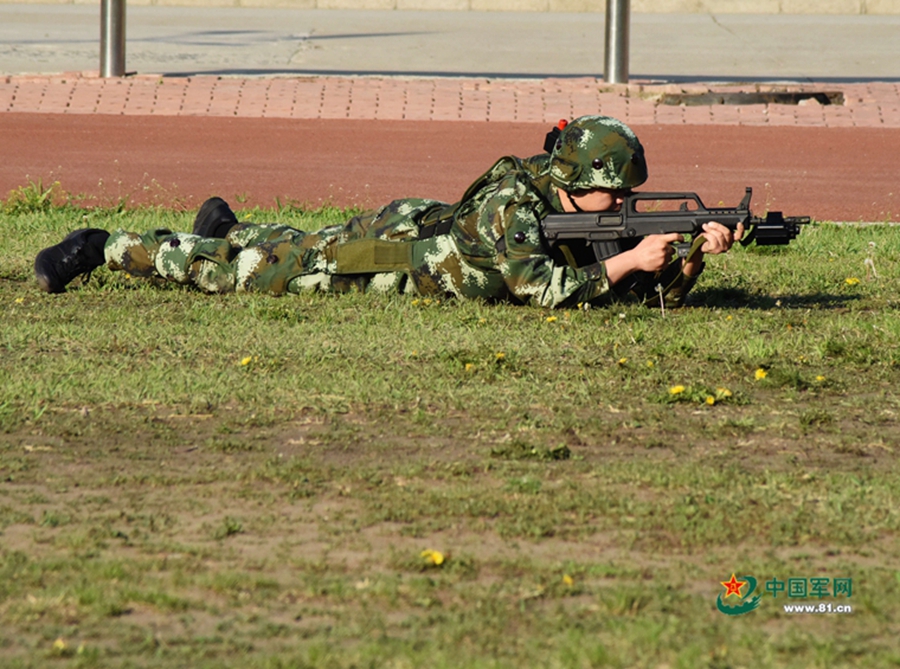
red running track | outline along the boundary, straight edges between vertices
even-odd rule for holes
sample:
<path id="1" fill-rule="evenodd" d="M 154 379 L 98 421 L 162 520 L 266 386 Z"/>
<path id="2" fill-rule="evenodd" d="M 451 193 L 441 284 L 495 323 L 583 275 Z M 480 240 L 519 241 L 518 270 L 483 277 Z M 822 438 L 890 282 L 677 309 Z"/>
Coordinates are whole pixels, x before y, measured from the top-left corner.
<path id="1" fill-rule="evenodd" d="M 45 185 L 57 181 L 69 194 L 86 196 L 86 204 L 112 204 L 124 198 L 130 204 L 154 204 L 194 209 L 207 197 L 218 194 L 237 206 L 274 206 L 276 199 L 295 203 L 376 206 L 398 197 L 418 196 L 455 201 L 469 183 L 502 154 L 531 155 L 540 151 L 547 125 L 534 123 L 283 119 L 235 119 L 208 117 L 163 117 L 13 113 L 0 115 L 0 193 L 41 179 Z M 657 125 L 634 127 L 646 147 L 651 176 L 644 190 L 695 190 L 707 205 L 737 205 L 746 185 L 754 188 L 754 212 L 775 209 L 793 215 L 810 215 L 819 220 L 866 221 L 900 221 L 900 174 L 896 163 L 900 150 L 900 129 L 852 128 Z"/>

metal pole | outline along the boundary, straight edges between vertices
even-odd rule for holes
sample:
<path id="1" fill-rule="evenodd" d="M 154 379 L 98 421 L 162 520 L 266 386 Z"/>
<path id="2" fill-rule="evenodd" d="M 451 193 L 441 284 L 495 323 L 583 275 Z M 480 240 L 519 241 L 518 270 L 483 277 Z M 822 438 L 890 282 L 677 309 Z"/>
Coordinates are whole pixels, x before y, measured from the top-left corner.
<path id="1" fill-rule="evenodd" d="M 117 77 L 124 77 L 125 71 L 125 0 L 101 0 L 101 19 L 100 76 L 104 78 Z"/>
<path id="2" fill-rule="evenodd" d="M 607 83 L 627 83 L 629 75 L 629 36 L 630 14 L 630 0 L 607 0 L 606 11 L 605 39 L 604 76 Z"/>

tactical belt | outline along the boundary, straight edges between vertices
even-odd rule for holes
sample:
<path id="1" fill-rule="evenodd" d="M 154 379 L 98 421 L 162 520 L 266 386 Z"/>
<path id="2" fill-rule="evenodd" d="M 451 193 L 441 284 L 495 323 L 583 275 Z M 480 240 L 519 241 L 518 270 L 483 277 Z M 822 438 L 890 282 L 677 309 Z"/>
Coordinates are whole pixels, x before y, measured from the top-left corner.
<path id="1" fill-rule="evenodd" d="M 424 240 L 436 236 L 444 235 L 449 233 L 452 227 L 454 218 L 449 218 L 434 224 L 425 226 L 420 228 L 418 240 Z"/>

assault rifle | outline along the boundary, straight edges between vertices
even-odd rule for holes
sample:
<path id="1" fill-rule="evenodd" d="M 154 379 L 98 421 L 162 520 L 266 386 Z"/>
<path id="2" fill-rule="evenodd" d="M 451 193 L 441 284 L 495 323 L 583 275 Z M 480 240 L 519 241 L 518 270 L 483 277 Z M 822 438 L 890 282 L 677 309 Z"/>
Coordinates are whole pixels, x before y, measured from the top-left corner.
<path id="1" fill-rule="evenodd" d="M 585 249 L 592 249 L 594 257 L 587 262 L 601 261 L 634 247 L 645 235 L 676 233 L 694 236 L 702 233 L 702 225 L 714 221 L 734 230 L 742 222 L 746 232 L 740 243 L 745 246 L 755 241 L 759 245 L 785 245 L 798 236 L 802 225 L 810 222 L 810 217 L 784 217 L 781 212 L 770 212 L 763 218 L 753 216 L 749 208 L 753 189 L 747 186 L 744 198 L 737 207 L 707 208 L 694 192 L 633 193 L 625 197 L 620 212 L 611 212 L 550 214 L 542 222 L 542 231 L 552 249 L 562 252 L 571 265 L 580 266 L 584 262 L 577 262 L 573 254 L 578 254 L 583 261 Z M 652 210 L 639 210 L 639 204 L 658 204 L 663 201 L 681 201 L 680 207 L 675 211 Z M 679 257 L 685 258 L 692 244 L 685 242 L 673 244 Z M 584 242 L 580 249 L 578 242 Z"/>

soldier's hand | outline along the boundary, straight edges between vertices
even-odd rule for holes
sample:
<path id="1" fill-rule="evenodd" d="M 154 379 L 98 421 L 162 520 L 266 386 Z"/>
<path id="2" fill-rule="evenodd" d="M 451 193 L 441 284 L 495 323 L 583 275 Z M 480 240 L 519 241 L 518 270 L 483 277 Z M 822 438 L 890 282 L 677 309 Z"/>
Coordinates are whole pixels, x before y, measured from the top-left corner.
<path id="1" fill-rule="evenodd" d="M 672 260 L 675 254 L 675 250 L 672 244 L 685 241 L 680 233 L 669 233 L 658 235 L 647 235 L 631 252 L 633 256 L 634 270 L 640 270 L 650 272 L 656 272 L 665 269 Z"/>
<path id="2" fill-rule="evenodd" d="M 705 254 L 719 254 L 727 252 L 731 248 L 735 241 L 740 240 L 744 232 L 743 224 L 739 223 L 735 231 L 732 231 L 722 224 L 715 222 L 710 222 L 703 225 L 703 235 L 706 240 L 701 247 L 700 251 Z"/>

